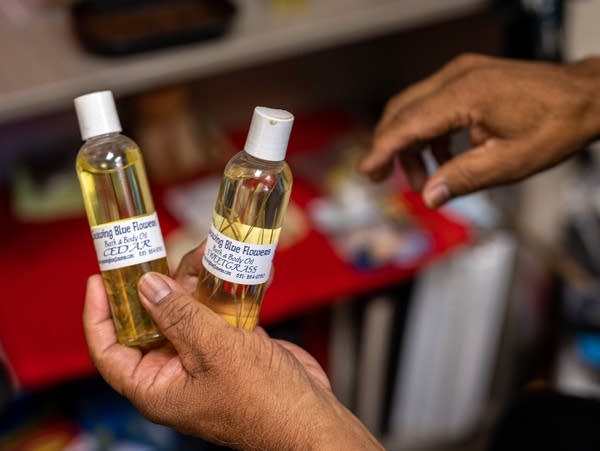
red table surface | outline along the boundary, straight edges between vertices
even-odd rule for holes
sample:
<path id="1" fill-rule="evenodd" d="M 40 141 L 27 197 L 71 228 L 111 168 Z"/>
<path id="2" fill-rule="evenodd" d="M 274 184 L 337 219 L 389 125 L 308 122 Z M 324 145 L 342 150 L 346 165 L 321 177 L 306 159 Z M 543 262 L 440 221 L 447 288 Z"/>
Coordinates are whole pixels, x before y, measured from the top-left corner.
<path id="1" fill-rule="evenodd" d="M 0 207 L 0 223 L 0 278 L 3 294 L 0 304 L 0 343 L 18 385 L 25 389 L 37 388 L 91 374 L 95 370 L 88 356 L 82 328 L 81 316 L 86 279 L 98 269 L 86 219 L 82 218 L 42 224 L 20 224 L 11 218 L 5 201 Z M 409 267 L 391 267 L 370 271 L 360 271 L 343 262 L 334 252 L 326 237 L 313 229 L 298 243 L 277 253 L 275 258 L 276 276 L 266 295 L 261 312 L 261 322 L 267 325 L 328 304 L 335 301 L 368 292 L 410 278 L 427 263 L 469 239 L 469 229 L 464 224 L 424 207 L 417 195 L 409 193 L 405 195 L 408 204 L 422 226 L 429 231 L 432 241 L 432 251 Z M 297 119 L 288 153 L 324 148 L 355 125 L 353 120 L 338 112 L 324 110 Z M 296 178 L 291 198 L 302 208 L 318 194 L 313 187 Z M 157 189 L 154 194 L 163 232 L 167 234 L 179 226 L 163 206 L 161 190 Z M 241 149 L 246 131 L 231 134 L 233 140 Z"/>

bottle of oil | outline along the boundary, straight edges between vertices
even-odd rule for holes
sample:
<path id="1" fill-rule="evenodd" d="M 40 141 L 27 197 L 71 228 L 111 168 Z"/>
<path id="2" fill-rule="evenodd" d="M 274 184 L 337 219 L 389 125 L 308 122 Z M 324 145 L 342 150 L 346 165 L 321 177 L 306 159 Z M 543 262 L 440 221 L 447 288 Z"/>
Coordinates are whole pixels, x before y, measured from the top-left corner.
<path id="1" fill-rule="evenodd" d="M 165 248 L 159 224 L 150 193 L 140 149 L 132 140 L 121 134 L 121 127 L 111 91 L 102 91 L 80 96 L 74 101 L 84 144 L 77 155 L 76 166 L 91 231 L 119 342 L 126 345 L 147 348 L 153 347 L 162 341 L 162 337 L 152 319 L 140 303 L 137 288 L 138 279 L 146 272 L 153 271 L 168 274 Z"/>
<path id="2" fill-rule="evenodd" d="M 196 293 L 198 299 L 218 313 L 231 324 L 251 331 L 257 323 L 260 307 L 271 271 L 271 265 L 280 233 L 283 218 L 289 199 L 292 183 L 291 171 L 284 160 L 294 117 L 287 111 L 256 106 L 244 150 L 235 155 L 226 165 L 212 219 Z"/>

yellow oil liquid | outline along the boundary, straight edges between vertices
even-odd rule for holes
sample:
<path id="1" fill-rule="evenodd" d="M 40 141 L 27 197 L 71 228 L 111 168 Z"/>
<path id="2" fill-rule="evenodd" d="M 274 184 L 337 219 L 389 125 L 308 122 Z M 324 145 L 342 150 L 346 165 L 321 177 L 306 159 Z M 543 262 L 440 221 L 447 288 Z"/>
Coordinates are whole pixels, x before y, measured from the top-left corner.
<path id="1" fill-rule="evenodd" d="M 292 183 L 291 171 L 285 162 L 268 162 L 256 159 L 242 152 L 230 161 L 225 170 L 213 216 L 213 225 L 223 234 L 236 240 L 251 244 L 273 244 L 278 240 L 285 210 L 288 204 Z M 233 326 L 250 330 L 254 329 L 258 321 L 258 316 L 267 283 L 252 285 L 228 282 L 214 275 L 203 267 L 200 271 L 196 297 L 220 315 Z"/>
<path id="2" fill-rule="evenodd" d="M 76 166 L 83 194 L 85 208 L 91 227 L 133 217 L 146 215 L 154 213 L 154 207 L 148 185 L 141 154 L 134 142 L 121 135 L 117 135 L 120 140 L 116 146 L 113 139 L 84 146 L 77 157 Z M 119 343 L 131 346 L 150 348 L 162 342 L 163 338 L 153 320 L 140 303 L 137 286 L 140 277 L 145 273 L 151 271 L 169 274 L 166 257 L 122 268 L 101 272 L 107 293 Z"/>

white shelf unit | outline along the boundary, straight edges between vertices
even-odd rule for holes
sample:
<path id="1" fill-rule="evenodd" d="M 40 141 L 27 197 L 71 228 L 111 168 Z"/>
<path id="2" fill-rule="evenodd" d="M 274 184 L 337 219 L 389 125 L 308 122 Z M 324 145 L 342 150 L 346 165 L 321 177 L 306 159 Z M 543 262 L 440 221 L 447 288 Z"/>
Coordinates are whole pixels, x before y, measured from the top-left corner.
<path id="1" fill-rule="evenodd" d="M 68 11 L 59 9 L 47 12 L 24 23 L 15 23 L 0 16 L 0 53 L 4 67 L 0 72 L 0 123 L 15 119 L 32 116 L 67 107 L 75 96 L 92 90 L 110 88 L 119 96 L 174 82 L 197 79 L 317 50 L 335 47 L 388 33 L 450 19 L 478 11 L 484 8 L 486 0 L 306 0 L 305 4 L 294 9 L 276 10 L 265 0 L 237 0 L 238 14 L 229 32 L 219 39 L 126 57 L 114 58 L 100 57 L 86 53 L 73 38 Z"/>

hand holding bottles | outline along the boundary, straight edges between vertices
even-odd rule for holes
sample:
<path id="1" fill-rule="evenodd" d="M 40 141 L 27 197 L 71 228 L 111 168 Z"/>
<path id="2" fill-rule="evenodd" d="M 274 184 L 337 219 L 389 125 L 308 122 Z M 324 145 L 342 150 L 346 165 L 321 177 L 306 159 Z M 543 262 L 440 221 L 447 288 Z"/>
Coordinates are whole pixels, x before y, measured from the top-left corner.
<path id="1" fill-rule="evenodd" d="M 88 282 L 84 315 L 84 328 L 91 356 L 99 371 L 111 386 L 128 398 L 148 419 L 215 442 L 239 447 L 267 449 L 381 449 L 378 443 L 357 419 L 334 398 L 326 376 L 316 361 L 307 353 L 293 344 L 271 339 L 262 331 L 252 332 L 233 327 L 217 314 L 190 296 L 196 284 L 204 249 L 200 247 L 183 258 L 174 279 L 155 273 L 145 274 L 140 281 L 140 299 L 170 343 L 144 354 L 138 349 L 119 345 L 110 315 L 106 294 L 100 276 L 92 276 Z"/>

